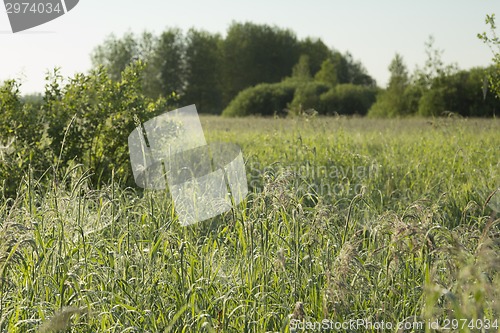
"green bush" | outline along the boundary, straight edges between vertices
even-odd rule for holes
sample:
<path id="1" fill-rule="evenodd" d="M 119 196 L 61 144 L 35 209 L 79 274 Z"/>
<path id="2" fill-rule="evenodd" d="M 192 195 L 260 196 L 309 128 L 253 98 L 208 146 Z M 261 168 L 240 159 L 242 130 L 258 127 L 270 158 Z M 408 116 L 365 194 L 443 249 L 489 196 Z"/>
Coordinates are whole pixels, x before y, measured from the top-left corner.
<path id="1" fill-rule="evenodd" d="M 320 96 L 332 87 L 328 84 L 318 82 L 310 81 L 308 82 L 304 82 L 298 85 L 295 91 L 294 97 L 288 108 L 293 111 L 295 110 L 318 109 L 320 106 Z"/>
<path id="2" fill-rule="evenodd" d="M 243 91 L 234 99 L 224 111 L 222 115 L 233 117 L 239 116 L 258 115 L 270 116 L 287 108 L 293 110 L 299 110 L 312 108 L 316 110 L 321 114 L 328 114 L 365 115 L 370 107 L 374 103 L 378 89 L 374 87 L 363 86 L 351 84 L 340 84 L 332 88 L 330 85 L 318 82 L 288 79 L 280 83 L 270 84 L 261 84 Z"/>
<path id="3" fill-rule="evenodd" d="M 43 138 L 44 131 L 42 114 L 29 102 L 23 103 L 19 89 L 19 84 L 12 80 L 4 82 L 0 89 L 0 116 L 2 120 L 0 123 L 0 196 L 6 198 L 15 196 L 18 185 L 27 170 L 45 170 L 48 166 L 48 162 L 44 157 L 43 147 L 45 147 L 46 142 Z"/>
<path id="4" fill-rule="evenodd" d="M 376 101 L 370 108 L 366 116 L 373 117 L 390 118 L 413 115 L 417 112 L 422 93 L 419 88 L 413 85 L 408 85 L 408 86 L 398 90 L 395 89 L 391 90 L 387 89 L 377 94 Z"/>
<path id="5" fill-rule="evenodd" d="M 232 117 L 256 115 L 270 116 L 285 109 L 288 105 L 293 100 L 295 92 L 300 83 L 295 81 L 282 81 L 284 82 L 271 84 L 267 83 L 260 84 L 242 91 L 229 104 L 222 114 L 223 116 Z"/>
<path id="6" fill-rule="evenodd" d="M 320 96 L 320 107 L 318 111 L 322 114 L 362 115 L 366 114 L 371 106 L 375 101 L 377 93 L 377 89 L 378 88 L 351 84 L 339 84 Z"/>
<path id="7" fill-rule="evenodd" d="M 142 73 L 144 66 L 140 61 L 124 69 L 120 82 L 113 81 L 102 66 L 88 75 L 78 74 L 67 85 L 61 87 L 60 79 L 54 78 L 45 93 L 45 102 L 43 109 L 48 116 L 47 134 L 51 139 L 51 150 L 56 153 L 60 163 L 67 163 L 73 160 L 84 164 L 93 170 L 94 174 L 93 180 L 96 185 L 108 181 L 113 174 L 123 180 L 129 179 L 131 172 L 128 157 L 128 149 L 127 144 L 128 136 L 137 125 L 137 121 L 144 122 L 166 110 L 167 101 L 161 98 L 155 101 L 145 96 L 142 92 Z"/>
<path id="8" fill-rule="evenodd" d="M 493 93 L 483 90 L 484 81 L 488 74 L 489 69 L 479 68 L 474 68 L 467 71 L 461 71 L 455 74 L 435 79 L 432 84 L 432 88 L 424 92 L 419 103 L 418 114 L 422 116 L 440 116 L 448 112 L 455 113 L 465 117 L 492 117 L 500 108 L 500 101 L 496 99 Z"/>
<path id="9" fill-rule="evenodd" d="M 131 184 L 131 169 L 129 161 L 127 141 L 130 133 L 137 125 L 137 121 L 144 122 L 167 110 L 169 100 L 161 98 L 155 101 L 143 95 L 141 76 L 144 65 L 139 62 L 126 68 L 118 82 L 111 80 L 106 70 L 101 67 L 86 75 L 78 74 L 65 84 L 57 70 L 47 77 L 46 90 L 41 103 L 24 103 L 19 95 L 18 83 L 11 81 L 6 82 L 0 89 L 0 115 L 3 120 L 0 126 L 0 178 L 9 180 L 0 184 L 4 196 L 11 198 L 22 178 L 28 170 L 36 179 L 52 167 L 63 170 L 67 166 L 80 163 L 92 171 L 92 183 L 96 186 L 106 183 L 114 176 L 118 180 Z M 1 147 L 10 143 L 9 149 Z"/>

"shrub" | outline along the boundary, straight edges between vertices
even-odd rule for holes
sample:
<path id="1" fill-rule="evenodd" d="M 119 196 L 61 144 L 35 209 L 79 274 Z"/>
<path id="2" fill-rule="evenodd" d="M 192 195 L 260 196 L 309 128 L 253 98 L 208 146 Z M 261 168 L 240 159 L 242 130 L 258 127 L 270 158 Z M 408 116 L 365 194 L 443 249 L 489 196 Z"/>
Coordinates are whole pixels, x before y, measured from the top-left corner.
<path id="1" fill-rule="evenodd" d="M 138 62 L 124 69 L 119 82 L 112 80 L 105 69 L 101 67 L 93 71 L 88 75 L 78 74 L 63 87 L 57 76 L 53 78 L 45 93 L 45 102 L 43 109 L 48 118 L 47 134 L 51 139 L 51 149 L 61 163 L 65 164 L 73 160 L 83 164 L 92 169 L 95 174 L 93 179 L 95 184 L 107 182 L 113 173 L 120 179 L 129 179 L 131 171 L 128 161 L 127 137 L 137 125 L 137 120 L 144 122 L 166 110 L 166 100 L 161 98 L 155 101 L 145 96 L 142 92 L 142 72 L 145 66 Z"/>
<path id="2" fill-rule="evenodd" d="M 18 186 L 23 176 L 23 172 L 27 170 L 30 165 L 32 170 L 45 170 L 48 165 L 42 150 L 47 141 L 43 140 L 44 127 L 39 125 L 44 123 L 40 112 L 29 102 L 23 103 L 20 95 L 19 84 L 12 80 L 4 82 L 0 89 L 0 116 L 2 120 L 0 123 L 0 197 L 14 197 Z"/>
<path id="3" fill-rule="evenodd" d="M 320 107 L 318 111 L 322 114 L 332 114 L 355 115 L 353 114 L 361 115 L 365 115 L 371 106 L 375 101 L 377 92 L 377 88 L 350 84 L 339 84 L 320 96 Z"/>
<path id="4" fill-rule="evenodd" d="M 435 87 L 425 92 L 421 98 L 419 102 L 418 114 L 422 116 L 438 116 L 448 109 L 445 103 L 446 95 L 448 95 L 447 91 L 443 88 L 439 88 Z"/>
<path id="5" fill-rule="evenodd" d="M 229 104 L 222 114 L 223 116 L 232 117 L 255 115 L 269 116 L 281 111 L 286 108 L 289 103 L 293 100 L 295 92 L 300 82 L 292 81 L 282 81 L 284 82 L 270 84 L 266 83 L 259 84 L 253 87 L 241 91 Z"/>
<path id="6" fill-rule="evenodd" d="M 500 101 L 490 92 L 483 90 L 485 82 L 484 81 L 487 76 L 488 70 L 483 68 L 474 68 L 468 71 L 463 71 L 441 78 L 437 78 L 433 81 L 431 89 L 425 91 L 419 103 L 418 114 L 422 116 L 439 116 L 446 112 L 452 112 L 465 117 L 489 117 L 494 116 L 496 110 L 500 110 Z"/>
<path id="7" fill-rule="evenodd" d="M 351 84 L 341 84 L 334 87 L 324 83 L 289 79 L 280 83 L 270 84 L 264 83 L 242 91 L 229 105 L 223 112 L 224 116 L 234 117 L 238 116 L 259 115 L 269 116 L 281 111 L 286 108 L 294 110 L 314 108 L 321 114 L 328 114 L 365 115 L 370 107 L 374 103 L 378 88 Z"/>
<path id="8" fill-rule="evenodd" d="M 330 85 L 323 83 L 310 81 L 308 82 L 304 82 L 298 85 L 295 91 L 294 97 L 292 101 L 288 106 L 289 109 L 293 111 L 295 110 L 316 109 L 320 108 L 320 96 L 324 93 L 328 91 L 331 87 Z"/>
<path id="9" fill-rule="evenodd" d="M 108 182 L 114 175 L 116 179 L 126 183 L 131 180 L 131 169 L 128 155 L 127 138 L 139 121 L 143 122 L 165 111 L 170 101 L 162 98 L 155 101 L 143 95 L 142 90 L 141 72 L 144 68 L 143 64 L 138 62 L 126 68 L 118 82 L 111 80 L 106 70 L 101 67 L 87 75 L 78 74 L 65 85 L 57 70 L 47 77 L 46 90 L 41 103 L 38 97 L 33 103 L 27 99 L 24 103 L 19 94 L 19 85 L 14 81 L 9 81 L 0 87 L 0 115 L 3 120 L 0 124 L 0 179 L 9 180 L 0 182 L 0 191 L 6 197 L 12 197 L 21 180 L 29 170 L 30 176 L 38 178 L 52 166 L 56 171 L 60 165 L 62 171 L 66 166 L 79 163 L 92 170 L 92 181 L 96 187 Z"/>

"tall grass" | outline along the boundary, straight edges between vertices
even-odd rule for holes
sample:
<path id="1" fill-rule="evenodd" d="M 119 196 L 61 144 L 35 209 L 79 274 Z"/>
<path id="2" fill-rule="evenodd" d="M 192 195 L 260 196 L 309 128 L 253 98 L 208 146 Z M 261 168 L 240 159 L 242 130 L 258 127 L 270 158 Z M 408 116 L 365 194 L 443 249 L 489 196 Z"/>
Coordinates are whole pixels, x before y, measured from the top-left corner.
<path id="1" fill-rule="evenodd" d="M 124 188 L 116 181 L 97 191 L 89 185 L 90 171 L 79 165 L 55 173 L 50 169 L 42 179 L 33 179 L 28 169 L 15 199 L 0 204 L 0 332 L 291 332 L 290 321 L 319 322 L 325 319 L 340 322 L 352 319 L 392 323 L 454 319 L 500 319 L 500 273 L 500 232 L 498 214 L 498 194 L 489 195 L 500 185 L 500 123 L 496 120 L 402 120 L 388 121 L 337 118 L 253 119 L 223 119 L 206 116 L 202 121 L 209 141 L 227 141 L 239 144 L 245 156 L 251 191 L 246 201 L 232 211 L 208 221 L 184 228 L 180 228 L 169 193 Z M 465 327 L 454 331 L 468 332 L 473 330 Z"/>

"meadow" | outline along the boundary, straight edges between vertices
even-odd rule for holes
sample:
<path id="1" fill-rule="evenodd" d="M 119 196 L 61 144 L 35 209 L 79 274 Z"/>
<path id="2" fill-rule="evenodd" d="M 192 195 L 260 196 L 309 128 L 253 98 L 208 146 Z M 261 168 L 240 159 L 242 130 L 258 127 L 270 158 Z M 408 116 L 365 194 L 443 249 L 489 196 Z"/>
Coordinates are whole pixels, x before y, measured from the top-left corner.
<path id="1" fill-rule="evenodd" d="M 0 332 L 325 332 L 329 331 L 386 332 L 500 332 L 500 189 L 500 120 L 496 119 L 474 119 L 450 118 L 384 120 L 336 117 L 248 118 L 228 119 L 205 115 L 201 120 L 208 140 L 238 143 L 244 155 L 250 192 L 246 200 L 232 211 L 208 221 L 183 228 L 179 224 L 168 192 L 124 188 L 118 178 L 98 190 L 90 185 L 91 171 L 76 163 L 68 168 L 54 167 L 38 179 L 27 169 L 16 198 L 0 201 Z M 334 327 L 362 320 L 366 326 Z"/>

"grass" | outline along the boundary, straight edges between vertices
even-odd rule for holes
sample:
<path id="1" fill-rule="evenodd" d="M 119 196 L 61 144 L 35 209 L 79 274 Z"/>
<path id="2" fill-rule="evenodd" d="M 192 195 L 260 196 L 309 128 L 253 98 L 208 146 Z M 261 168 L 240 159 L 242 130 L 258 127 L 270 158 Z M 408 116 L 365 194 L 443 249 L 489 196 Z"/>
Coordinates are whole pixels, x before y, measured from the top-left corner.
<path id="1" fill-rule="evenodd" d="M 396 324 L 426 321 L 447 325 L 446 320 L 458 319 L 451 331 L 470 332 L 469 321 L 487 319 L 498 324 L 487 332 L 499 332 L 500 256 L 499 193 L 493 193 L 500 183 L 500 123 L 497 119 L 372 120 L 352 118 L 233 119 L 201 118 L 208 141 L 236 142 L 243 149 L 251 192 L 245 202 L 232 211 L 211 220 L 188 227 L 180 227 L 168 193 L 122 188 L 118 180 L 97 191 L 88 184 L 89 171 L 79 164 L 56 175 L 49 171 L 43 179 L 33 179 L 28 169 L 15 200 L 3 200 L 0 205 L 0 332 L 306 332 L 306 323 L 335 322 L 363 319 L 370 323 L 389 322 L 395 326 L 386 331 L 398 332 Z M 423 330 L 413 325 L 414 331 L 435 332 L 428 324 Z M 382 331 L 374 325 L 357 331 Z"/>

